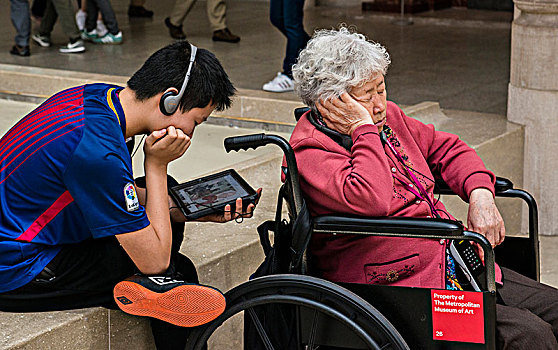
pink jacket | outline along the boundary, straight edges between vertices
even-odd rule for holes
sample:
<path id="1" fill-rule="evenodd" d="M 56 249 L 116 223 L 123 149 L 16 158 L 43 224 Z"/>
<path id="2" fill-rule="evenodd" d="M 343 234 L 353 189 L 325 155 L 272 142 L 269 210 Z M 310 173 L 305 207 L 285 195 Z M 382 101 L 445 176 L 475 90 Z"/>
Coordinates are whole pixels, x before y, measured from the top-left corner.
<path id="1" fill-rule="evenodd" d="M 298 165 L 302 192 L 312 215 L 337 214 L 345 213 L 366 216 L 395 216 L 430 217 L 432 213 L 427 203 L 419 199 L 400 182 L 410 183 L 404 175 L 404 168 L 387 147 L 382 145 L 376 125 L 359 126 L 352 135 L 353 146 L 350 152 L 316 129 L 304 115 L 294 129 L 290 142 L 295 152 Z M 309 248 L 310 258 L 310 267 L 314 274 L 331 281 L 382 284 L 436 288 L 445 288 L 445 240 L 437 240 L 314 234 Z M 425 189 L 442 218 L 453 218 L 433 195 L 434 179 L 440 177 L 466 202 L 472 189 L 483 187 L 494 192 L 495 175 L 488 170 L 475 152 L 455 135 L 435 130 L 432 125 L 426 125 L 415 119 L 406 116 L 396 104 L 387 102 L 387 124 L 393 132 L 388 138 Z M 502 276 L 497 268 L 497 281 Z"/>

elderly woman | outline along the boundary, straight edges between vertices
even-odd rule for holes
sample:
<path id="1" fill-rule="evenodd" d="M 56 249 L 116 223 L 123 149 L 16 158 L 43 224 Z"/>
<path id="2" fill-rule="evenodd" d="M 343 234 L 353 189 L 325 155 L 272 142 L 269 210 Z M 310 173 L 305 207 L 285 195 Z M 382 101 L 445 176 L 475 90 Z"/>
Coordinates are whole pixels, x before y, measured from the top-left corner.
<path id="1" fill-rule="evenodd" d="M 299 120 L 290 140 L 299 166 L 301 188 L 312 215 L 347 213 L 365 216 L 399 216 L 453 218 L 433 195 L 434 179 L 441 178 L 464 200 L 469 202 L 468 229 L 481 233 L 495 246 L 504 240 L 505 230 L 502 218 L 494 202 L 494 174 L 487 169 L 476 153 L 455 135 L 439 131 L 405 115 L 397 105 L 388 101 L 384 77 L 391 60 L 385 48 L 346 28 L 318 31 L 300 54 L 298 62 L 293 68 L 296 94 L 312 109 Z M 448 242 L 423 239 L 335 236 L 315 233 L 310 244 L 310 267 L 314 274 L 333 281 L 435 288 L 459 289 L 454 262 L 448 250 Z M 536 344 L 536 349 L 558 349 L 555 336 L 558 332 L 558 291 L 522 276 L 510 270 L 496 268 L 502 302 L 497 307 L 497 331 L 499 349 L 523 349 Z"/>

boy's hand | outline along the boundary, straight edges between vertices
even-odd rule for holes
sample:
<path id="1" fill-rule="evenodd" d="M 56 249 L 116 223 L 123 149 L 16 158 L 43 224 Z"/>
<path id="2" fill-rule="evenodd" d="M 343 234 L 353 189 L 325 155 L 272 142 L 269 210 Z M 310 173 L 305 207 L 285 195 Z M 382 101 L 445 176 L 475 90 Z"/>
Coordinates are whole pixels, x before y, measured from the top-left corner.
<path id="1" fill-rule="evenodd" d="M 170 126 L 166 129 L 153 131 L 147 138 L 144 145 L 144 150 L 146 161 L 154 162 L 160 165 L 166 165 L 172 161 L 182 156 L 189 147 L 191 143 L 190 139 L 182 130 L 177 129 L 173 126 Z"/>
<path id="2" fill-rule="evenodd" d="M 223 213 L 218 213 L 205 216 L 194 221 L 207 222 L 213 222 L 222 223 L 226 222 L 240 218 L 250 218 L 253 216 L 253 212 L 261 196 L 262 188 L 257 189 L 257 195 L 256 199 L 254 203 L 249 204 L 245 211 L 240 212 L 236 208 L 241 208 L 243 207 L 241 198 L 236 198 L 235 209 L 233 213 L 230 205 L 225 206 Z"/>

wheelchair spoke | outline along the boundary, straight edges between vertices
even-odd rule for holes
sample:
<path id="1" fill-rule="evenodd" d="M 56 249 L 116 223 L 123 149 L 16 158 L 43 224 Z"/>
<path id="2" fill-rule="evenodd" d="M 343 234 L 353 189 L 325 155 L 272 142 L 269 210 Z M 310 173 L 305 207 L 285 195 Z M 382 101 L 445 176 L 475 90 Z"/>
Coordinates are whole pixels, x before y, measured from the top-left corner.
<path id="1" fill-rule="evenodd" d="M 318 313 L 316 309 L 315 311 L 314 309 L 313 316 L 311 331 L 309 337 L 308 345 L 307 349 L 310 350 L 314 350 L 314 345 L 315 337 L 316 337 Z"/>
<path id="2" fill-rule="evenodd" d="M 267 350 L 274 350 L 274 348 L 264 328 L 255 312 L 253 308 L 248 308 L 247 310 L 249 314 L 252 321 L 256 327 L 258 333 Z"/>

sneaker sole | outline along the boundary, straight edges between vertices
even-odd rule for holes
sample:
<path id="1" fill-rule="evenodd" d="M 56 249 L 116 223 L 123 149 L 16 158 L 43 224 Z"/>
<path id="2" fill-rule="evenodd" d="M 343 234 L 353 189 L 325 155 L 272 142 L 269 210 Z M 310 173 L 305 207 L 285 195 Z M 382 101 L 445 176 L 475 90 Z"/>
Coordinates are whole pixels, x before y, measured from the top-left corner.
<path id="1" fill-rule="evenodd" d="M 156 293 L 136 283 L 128 281 L 122 281 L 117 284 L 114 289 L 114 298 L 119 308 L 123 311 L 127 313 L 139 316 L 144 316 L 156 318 L 175 325 L 185 327 L 195 327 L 210 322 L 219 316 L 225 310 L 226 302 L 224 296 L 217 290 L 207 287 L 199 285 L 182 285 L 163 293 Z"/>
<path id="2" fill-rule="evenodd" d="M 269 92 L 281 93 L 282 92 L 291 92 L 295 90 L 293 89 L 274 89 L 266 88 L 262 88 L 262 90 Z"/>
<path id="3" fill-rule="evenodd" d="M 62 53 L 81 53 L 85 52 L 85 48 L 81 48 L 79 49 L 64 49 L 66 50 L 59 49 L 59 52 Z"/>
<path id="4" fill-rule="evenodd" d="M 118 45 L 122 44 L 122 41 L 112 41 L 108 42 L 96 41 L 92 41 L 96 44 L 113 45 Z"/>

